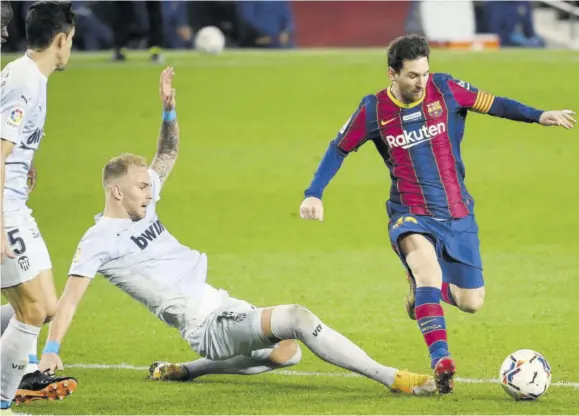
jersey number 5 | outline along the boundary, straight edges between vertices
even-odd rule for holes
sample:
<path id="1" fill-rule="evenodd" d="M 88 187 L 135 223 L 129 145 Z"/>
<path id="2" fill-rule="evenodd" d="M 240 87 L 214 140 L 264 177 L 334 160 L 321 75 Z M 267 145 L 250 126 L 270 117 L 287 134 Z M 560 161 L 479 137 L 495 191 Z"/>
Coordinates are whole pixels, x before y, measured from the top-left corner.
<path id="1" fill-rule="evenodd" d="M 8 240 L 10 245 L 13 250 L 14 254 L 19 256 L 25 253 L 26 249 L 25 243 L 23 239 L 19 235 L 20 229 L 15 229 L 7 233 Z"/>

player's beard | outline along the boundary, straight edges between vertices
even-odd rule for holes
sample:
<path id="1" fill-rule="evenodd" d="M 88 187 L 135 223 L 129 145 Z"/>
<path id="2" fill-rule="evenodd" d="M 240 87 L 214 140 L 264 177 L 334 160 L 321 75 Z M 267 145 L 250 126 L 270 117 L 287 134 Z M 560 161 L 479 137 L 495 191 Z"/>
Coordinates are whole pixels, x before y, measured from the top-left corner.
<path id="1" fill-rule="evenodd" d="M 403 94 L 403 98 L 406 104 L 414 103 L 420 99 L 423 93 L 423 90 L 418 91 L 413 89 L 414 90 L 410 90 L 407 94 Z"/>
<path id="2" fill-rule="evenodd" d="M 137 211 L 133 210 L 127 210 L 127 214 L 133 222 L 137 222 L 144 218 L 144 216 L 140 215 Z"/>

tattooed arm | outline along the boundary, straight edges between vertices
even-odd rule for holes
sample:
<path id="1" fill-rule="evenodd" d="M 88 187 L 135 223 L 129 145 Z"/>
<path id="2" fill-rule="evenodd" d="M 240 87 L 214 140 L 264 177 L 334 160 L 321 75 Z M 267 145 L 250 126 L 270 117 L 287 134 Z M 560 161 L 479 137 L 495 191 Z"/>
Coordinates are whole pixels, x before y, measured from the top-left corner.
<path id="1" fill-rule="evenodd" d="M 160 177 L 161 184 L 163 184 L 169 175 L 174 165 L 178 155 L 179 147 L 179 127 L 175 112 L 175 91 L 172 87 L 172 81 L 174 74 L 173 68 L 168 67 L 161 73 L 160 90 L 161 99 L 163 103 L 163 120 L 158 139 L 157 151 L 153 160 L 151 167 Z"/>

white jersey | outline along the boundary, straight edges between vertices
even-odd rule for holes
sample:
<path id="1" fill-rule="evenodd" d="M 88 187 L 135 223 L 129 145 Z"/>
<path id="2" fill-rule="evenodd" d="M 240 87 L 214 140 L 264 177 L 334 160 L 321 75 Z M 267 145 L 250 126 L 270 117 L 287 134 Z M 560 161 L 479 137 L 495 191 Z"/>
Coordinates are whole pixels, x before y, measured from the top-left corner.
<path id="1" fill-rule="evenodd" d="M 5 212 L 15 211 L 25 207 L 28 196 L 27 175 L 32 163 L 34 153 L 38 148 L 43 135 L 43 131 L 45 123 L 47 103 L 46 99 L 47 77 L 42 74 L 34 61 L 25 55 L 6 65 L 1 74 L 1 128 L 0 132 L 2 139 L 15 143 L 13 151 L 6 160 L 6 170 L 3 208 Z"/>
<path id="2" fill-rule="evenodd" d="M 143 304 L 160 319 L 173 327 L 183 330 L 199 317 L 201 302 L 206 287 L 207 263 L 206 255 L 183 245 L 164 228 L 156 213 L 155 206 L 160 197 L 161 182 L 156 172 L 149 170 L 152 184 L 153 199 L 147 208 L 145 219 L 135 222 L 129 219 L 119 219 L 104 217 L 100 214 L 95 217 L 97 223 L 89 229 L 82 238 L 68 274 L 84 277 L 93 278 L 98 272 L 120 289 Z"/>

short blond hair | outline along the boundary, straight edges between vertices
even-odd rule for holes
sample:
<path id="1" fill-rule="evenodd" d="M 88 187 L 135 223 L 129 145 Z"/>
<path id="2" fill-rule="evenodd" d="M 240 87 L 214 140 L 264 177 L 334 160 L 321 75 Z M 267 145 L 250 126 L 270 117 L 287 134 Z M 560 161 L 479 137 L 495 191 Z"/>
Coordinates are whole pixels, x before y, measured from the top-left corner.
<path id="1" fill-rule="evenodd" d="M 126 175 L 130 167 L 148 167 L 145 158 L 131 153 L 124 153 L 108 161 L 103 170 L 103 186 L 105 187 L 113 180 Z"/>

